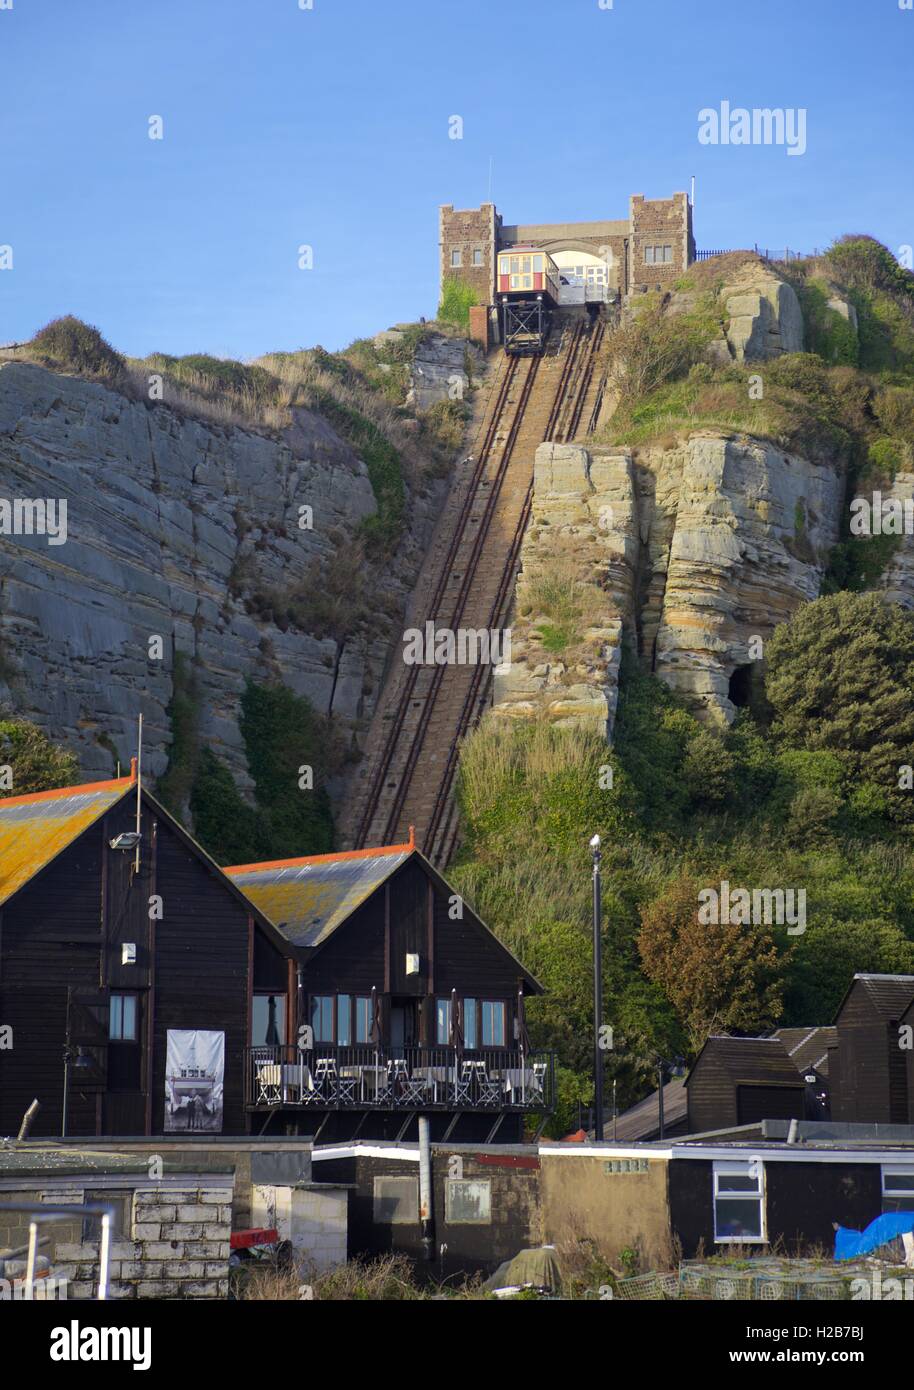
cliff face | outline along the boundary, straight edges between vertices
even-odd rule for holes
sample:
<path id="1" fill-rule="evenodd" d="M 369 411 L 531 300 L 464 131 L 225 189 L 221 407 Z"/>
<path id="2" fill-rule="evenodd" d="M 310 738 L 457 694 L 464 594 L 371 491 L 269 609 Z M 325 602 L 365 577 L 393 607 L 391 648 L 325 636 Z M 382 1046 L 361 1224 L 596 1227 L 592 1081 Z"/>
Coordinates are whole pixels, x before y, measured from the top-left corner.
<path id="1" fill-rule="evenodd" d="M 225 759 L 242 788 L 250 785 L 238 724 L 239 698 L 247 678 L 280 680 L 350 728 L 370 716 L 387 654 L 390 626 L 412 585 L 443 482 L 409 498 L 407 531 L 376 587 L 377 613 L 348 638 L 299 631 L 250 601 L 251 595 L 322 589 L 321 564 L 356 554 L 359 524 L 377 510 L 365 465 L 319 416 L 300 409 L 282 442 L 235 427 L 221 427 L 184 418 L 161 405 L 151 408 L 95 384 L 23 363 L 0 364 L 0 499 L 67 499 L 67 542 L 51 546 L 43 535 L 0 535 L 0 705 L 6 705 L 76 751 L 86 777 L 111 775 L 113 748 L 124 764 L 134 750 L 137 714 L 144 714 L 147 766 L 154 776 L 164 772 L 173 735 L 168 714 L 180 656 L 197 678 L 201 739 Z M 301 507 L 312 509 L 311 526 L 300 527 Z"/>
<path id="2" fill-rule="evenodd" d="M 708 720 L 727 723 L 735 714 L 731 678 L 763 657 L 765 638 L 802 603 L 817 597 L 829 547 L 838 539 L 845 484 L 839 469 L 813 463 L 762 441 L 698 432 L 671 448 L 589 450 L 577 445 L 541 445 L 536 456 L 532 523 L 523 544 L 519 615 L 513 624 L 512 667 L 495 676 L 495 709 L 504 716 L 531 717 L 542 712 L 555 721 L 595 720 L 611 734 L 615 705 L 622 633 L 629 631 L 646 666 L 689 699 Z M 550 614 L 536 611 L 537 581 L 561 554 L 575 557 L 578 599 L 573 663 L 550 655 Z M 598 593 L 598 611 L 586 600 Z"/>

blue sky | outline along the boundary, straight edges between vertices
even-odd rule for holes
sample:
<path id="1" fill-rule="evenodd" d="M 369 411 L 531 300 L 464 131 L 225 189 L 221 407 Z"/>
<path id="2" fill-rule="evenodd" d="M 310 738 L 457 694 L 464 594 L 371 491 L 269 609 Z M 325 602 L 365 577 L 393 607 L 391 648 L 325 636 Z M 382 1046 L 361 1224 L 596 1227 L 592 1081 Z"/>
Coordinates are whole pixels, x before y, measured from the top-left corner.
<path id="1" fill-rule="evenodd" d="M 914 241 L 914 186 L 910 96 L 914 74 L 914 15 L 892 0 L 619 0 L 608 10 L 589 0 L 317 0 L 309 12 L 293 0 L 16 0 L 0 11 L 0 244 L 13 247 L 13 270 L 0 271 L 0 341 L 22 340 L 58 313 L 73 313 L 93 323 L 124 353 L 209 351 L 243 358 L 320 343 L 331 350 L 398 321 L 433 315 L 437 297 L 437 206 L 475 206 L 488 197 L 491 160 L 494 198 L 506 222 L 624 217 L 633 191 L 661 198 L 697 179 L 696 236 L 699 247 L 821 247 L 846 231 L 870 231 L 896 250 Z M 783 147 L 701 146 L 697 112 L 725 100 L 742 107 L 807 108 L 808 151 L 792 158 Z M 297 268 L 301 244 L 314 247 L 314 269 Z M 147 138 L 151 115 L 164 118 L 164 140 Z M 463 140 L 447 138 L 451 115 L 464 119 Z"/>

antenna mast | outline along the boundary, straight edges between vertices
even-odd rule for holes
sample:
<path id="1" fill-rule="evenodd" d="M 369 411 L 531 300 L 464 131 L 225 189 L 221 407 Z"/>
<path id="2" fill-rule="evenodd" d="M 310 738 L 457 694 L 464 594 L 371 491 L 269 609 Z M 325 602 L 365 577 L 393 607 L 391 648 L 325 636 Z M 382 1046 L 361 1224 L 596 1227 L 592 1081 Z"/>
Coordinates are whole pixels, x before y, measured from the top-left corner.
<path id="1" fill-rule="evenodd" d="M 135 871 L 138 875 L 140 866 L 141 832 L 141 804 L 142 770 L 143 717 L 141 712 L 138 719 L 138 741 L 136 790 L 137 794 L 136 807 L 136 830 L 138 838 L 136 848 Z"/>

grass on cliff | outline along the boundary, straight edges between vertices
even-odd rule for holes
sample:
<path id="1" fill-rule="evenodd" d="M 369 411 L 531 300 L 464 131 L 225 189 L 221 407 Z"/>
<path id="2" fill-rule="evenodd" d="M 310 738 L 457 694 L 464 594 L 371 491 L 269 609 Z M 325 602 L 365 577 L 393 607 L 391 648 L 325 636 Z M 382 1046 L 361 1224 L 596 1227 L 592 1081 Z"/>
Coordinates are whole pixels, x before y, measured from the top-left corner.
<path id="1" fill-rule="evenodd" d="M 689 313 L 676 313 L 667 299 L 656 297 L 616 335 L 618 407 L 601 429 L 596 440 L 622 446 L 675 445 L 684 435 L 703 429 L 760 438 L 834 468 L 845 476 L 849 497 L 856 488 L 888 489 L 898 472 L 914 469 L 914 279 L 877 240 L 859 236 L 840 239 L 822 256 L 773 267 L 796 289 L 803 311 L 807 350 L 762 362 L 726 363 L 706 359 L 715 314 L 723 312 L 720 292 L 735 274 L 758 257 L 746 252 L 712 259 L 692 267 L 677 287 L 695 295 L 695 306 Z M 863 589 L 877 581 L 898 543 L 891 538 L 850 538 L 845 509 L 842 536 L 831 556 L 825 589 Z M 846 316 L 828 305 L 835 297 L 854 306 L 860 331 L 855 335 Z"/>

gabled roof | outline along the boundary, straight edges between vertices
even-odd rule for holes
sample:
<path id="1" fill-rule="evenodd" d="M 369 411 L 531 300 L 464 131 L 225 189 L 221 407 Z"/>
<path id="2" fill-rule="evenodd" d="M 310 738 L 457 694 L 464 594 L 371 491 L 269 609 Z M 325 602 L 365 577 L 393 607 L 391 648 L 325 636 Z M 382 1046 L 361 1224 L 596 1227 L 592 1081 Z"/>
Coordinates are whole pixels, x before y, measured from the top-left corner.
<path id="1" fill-rule="evenodd" d="M 312 948 L 321 944 L 416 851 L 412 835 L 408 843 L 386 847 L 228 867 L 224 871 L 251 902 L 275 924 L 295 946 Z"/>
<path id="2" fill-rule="evenodd" d="M 837 1045 L 837 1028 L 831 1025 L 808 1028 L 783 1028 L 776 1030 L 773 1036 L 781 1040 L 791 1060 L 801 1074 L 805 1074 L 810 1068 L 827 1074 L 828 1066 L 828 1049 Z"/>
<path id="3" fill-rule="evenodd" d="M 842 1012 L 852 992 L 856 989 L 862 990 L 877 1017 L 887 1022 L 894 1019 L 900 1019 L 914 1000 L 914 975 L 863 973 L 856 973 L 836 1012 L 836 1019 L 840 1018 Z"/>
<path id="4" fill-rule="evenodd" d="M 0 800 L 0 906 L 65 849 L 84 831 L 115 805 L 136 784 L 131 777 L 63 788 Z"/>
<path id="5" fill-rule="evenodd" d="M 418 860 L 423 870 L 442 893 L 450 895 L 454 890 L 416 847 L 412 826 L 408 843 L 293 859 L 228 867 L 223 871 L 258 910 L 298 949 L 314 949 L 323 945 L 352 915 L 410 859 Z M 465 913 L 484 938 L 516 966 L 518 974 L 535 993 L 544 993 L 543 987 L 486 924 L 466 904 Z"/>
<path id="6" fill-rule="evenodd" d="M 780 1038 L 736 1037 L 725 1035 L 711 1035 L 706 1040 L 690 1070 L 685 1082 L 687 1086 L 704 1057 L 722 1066 L 734 1084 L 744 1083 L 802 1086 L 802 1079 Z"/>
<path id="7" fill-rule="evenodd" d="M 55 789 L 12 798 L 0 799 L 0 907 L 6 903 L 82 834 L 127 796 L 135 799 L 137 783 L 135 770 L 131 776 L 102 782 Z M 242 903 L 276 947 L 285 954 L 290 954 L 288 941 L 273 923 L 181 825 L 171 813 L 149 793 L 144 785 L 141 793 L 145 805 L 168 823 L 176 835 L 233 897 Z"/>

